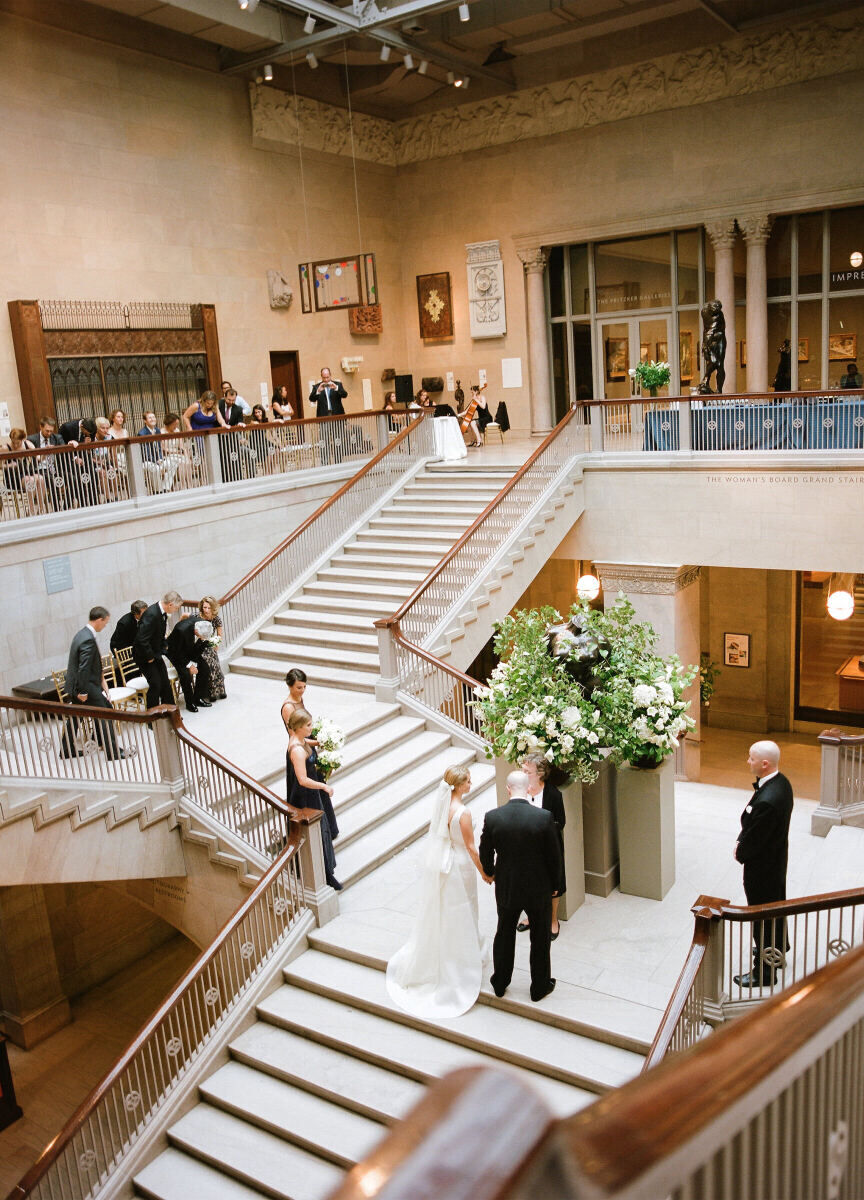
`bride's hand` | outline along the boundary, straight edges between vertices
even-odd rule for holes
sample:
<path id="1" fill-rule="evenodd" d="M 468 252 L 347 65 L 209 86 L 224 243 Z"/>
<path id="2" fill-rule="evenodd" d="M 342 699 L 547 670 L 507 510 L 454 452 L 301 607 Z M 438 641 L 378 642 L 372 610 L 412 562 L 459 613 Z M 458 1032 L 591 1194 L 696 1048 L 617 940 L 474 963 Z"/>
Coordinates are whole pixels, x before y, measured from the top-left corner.
<path id="1" fill-rule="evenodd" d="M 485 883 L 490 884 L 494 883 L 494 876 L 490 876 L 481 870 L 480 873 L 482 878 Z"/>

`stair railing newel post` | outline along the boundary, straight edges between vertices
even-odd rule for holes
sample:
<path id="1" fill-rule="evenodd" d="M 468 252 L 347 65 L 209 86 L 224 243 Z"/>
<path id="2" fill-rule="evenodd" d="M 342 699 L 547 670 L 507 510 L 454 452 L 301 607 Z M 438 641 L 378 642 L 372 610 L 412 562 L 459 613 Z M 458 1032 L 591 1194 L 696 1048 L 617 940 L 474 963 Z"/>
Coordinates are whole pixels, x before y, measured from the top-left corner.
<path id="1" fill-rule="evenodd" d="M 299 849 L 299 861 L 305 904 L 314 914 L 319 928 L 338 915 L 339 905 L 337 893 L 326 881 L 321 828 L 322 811 L 303 809 L 296 812 L 296 822 L 304 829 Z"/>
<path id="2" fill-rule="evenodd" d="M 154 714 L 150 727 L 153 731 L 156 751 L 162 782 L 168 785 L 172 799 L 177 800 L 185 793 L 185 780 L 179 741 L 176 730 L 183 722 L 176 709 L 164 707 L 159 710 L 153 710 Z"/>
<path id="3" fill-rule="evenodd" d="M 399 633 L 399 621 L 392 623 L 390 618 L 378 618 L 374 623 L 378 638 L 379 676 L 375 685 L 375 698 L 381 702 L 395 702 L 400 685 L 400 671 L 396 643 L 394 635 Z"/>
<path id="4" fill-rule="evenodd" d="M 730 998 L 725 989 L 726 933 L 728 922 L 722 919 L 723 908 L 730 903 L 729 899 L 700 896 L 692 908 L 697 923 L 708 922 L 708 944 L 702 968 L 703 1014 L 705 1021 L 713 1025 L 721 1024 L 729 1016 L 725 1008 Z"/>
<path id="5" fill-rule="evenodd" d="M 134 442 L 127 446 L 125 450 L 127 477 L 127 485 L 130 498 L 135 499 L 147 496 L 147 492 L 142 455 L 142 447 L 140 443 Z"/>
<path id="6" fill-rule="evenodd" d="M 220 434 L 216 432 L 205 431 L 201 438 L 203 455 L 207 466 L 207 475 L 210 486 L 215 489 L 223 483 L 222 472 L 222 460 L 219 452 L 220 446 Z"/>

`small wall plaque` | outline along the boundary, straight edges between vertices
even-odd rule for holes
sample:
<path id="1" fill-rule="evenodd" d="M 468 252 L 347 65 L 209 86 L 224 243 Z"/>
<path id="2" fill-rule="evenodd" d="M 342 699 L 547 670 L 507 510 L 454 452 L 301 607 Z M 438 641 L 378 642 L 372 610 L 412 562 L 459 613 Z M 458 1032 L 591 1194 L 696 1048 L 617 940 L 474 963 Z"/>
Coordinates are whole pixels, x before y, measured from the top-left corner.
<path id="1" fill-rule="evenodd" d="M 73 583 L 71 567 L 71 561 L 69 556 L 58 556 L 43 560 L 43 569 L 47 594 L 53 594 L 73 589 Z"/>

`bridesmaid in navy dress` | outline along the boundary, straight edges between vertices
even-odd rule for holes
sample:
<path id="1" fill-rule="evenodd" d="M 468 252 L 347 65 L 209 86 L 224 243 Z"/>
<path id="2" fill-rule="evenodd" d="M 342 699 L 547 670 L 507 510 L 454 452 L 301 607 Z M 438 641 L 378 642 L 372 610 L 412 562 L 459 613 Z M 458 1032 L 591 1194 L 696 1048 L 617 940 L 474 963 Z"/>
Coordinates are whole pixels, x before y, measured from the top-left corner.
<path id="1" fill-rule="evenodd" d="M 312 731 L 312 718 L 304 708 L 296 708 L 288 718 L 289 740 L 286 758 L 286 798 L 289 804 L 297 808 L 308 808 L 320 810 L 325 814 L 320 824 L 326 879 L 327 883 L 337 891 L 342 889 L 341 883 L 336 879 L 335 872 L 336 863 L 327 808 L 332 814 L 332 805 L 329 801 L 334 789 L 320 779 L 317 768 L 317 750 L 306 743 Z"/>

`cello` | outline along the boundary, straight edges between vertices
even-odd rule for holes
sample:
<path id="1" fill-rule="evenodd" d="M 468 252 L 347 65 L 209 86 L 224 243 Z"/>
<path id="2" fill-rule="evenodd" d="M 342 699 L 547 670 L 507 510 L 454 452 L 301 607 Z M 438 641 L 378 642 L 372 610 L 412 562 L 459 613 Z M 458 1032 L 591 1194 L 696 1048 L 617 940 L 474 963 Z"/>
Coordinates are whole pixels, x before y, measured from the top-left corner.
<path id="1" fill-rule="evenodd" d="M 487 387 L 487 383 L 483 383 L 476 389 L 472 387 L 472 391 L 474 395 L 461 416 L 460 429 L 463 434 L 468 432 L 471 424 L 475 417 L 478 406 L 477 395 Z"/>

